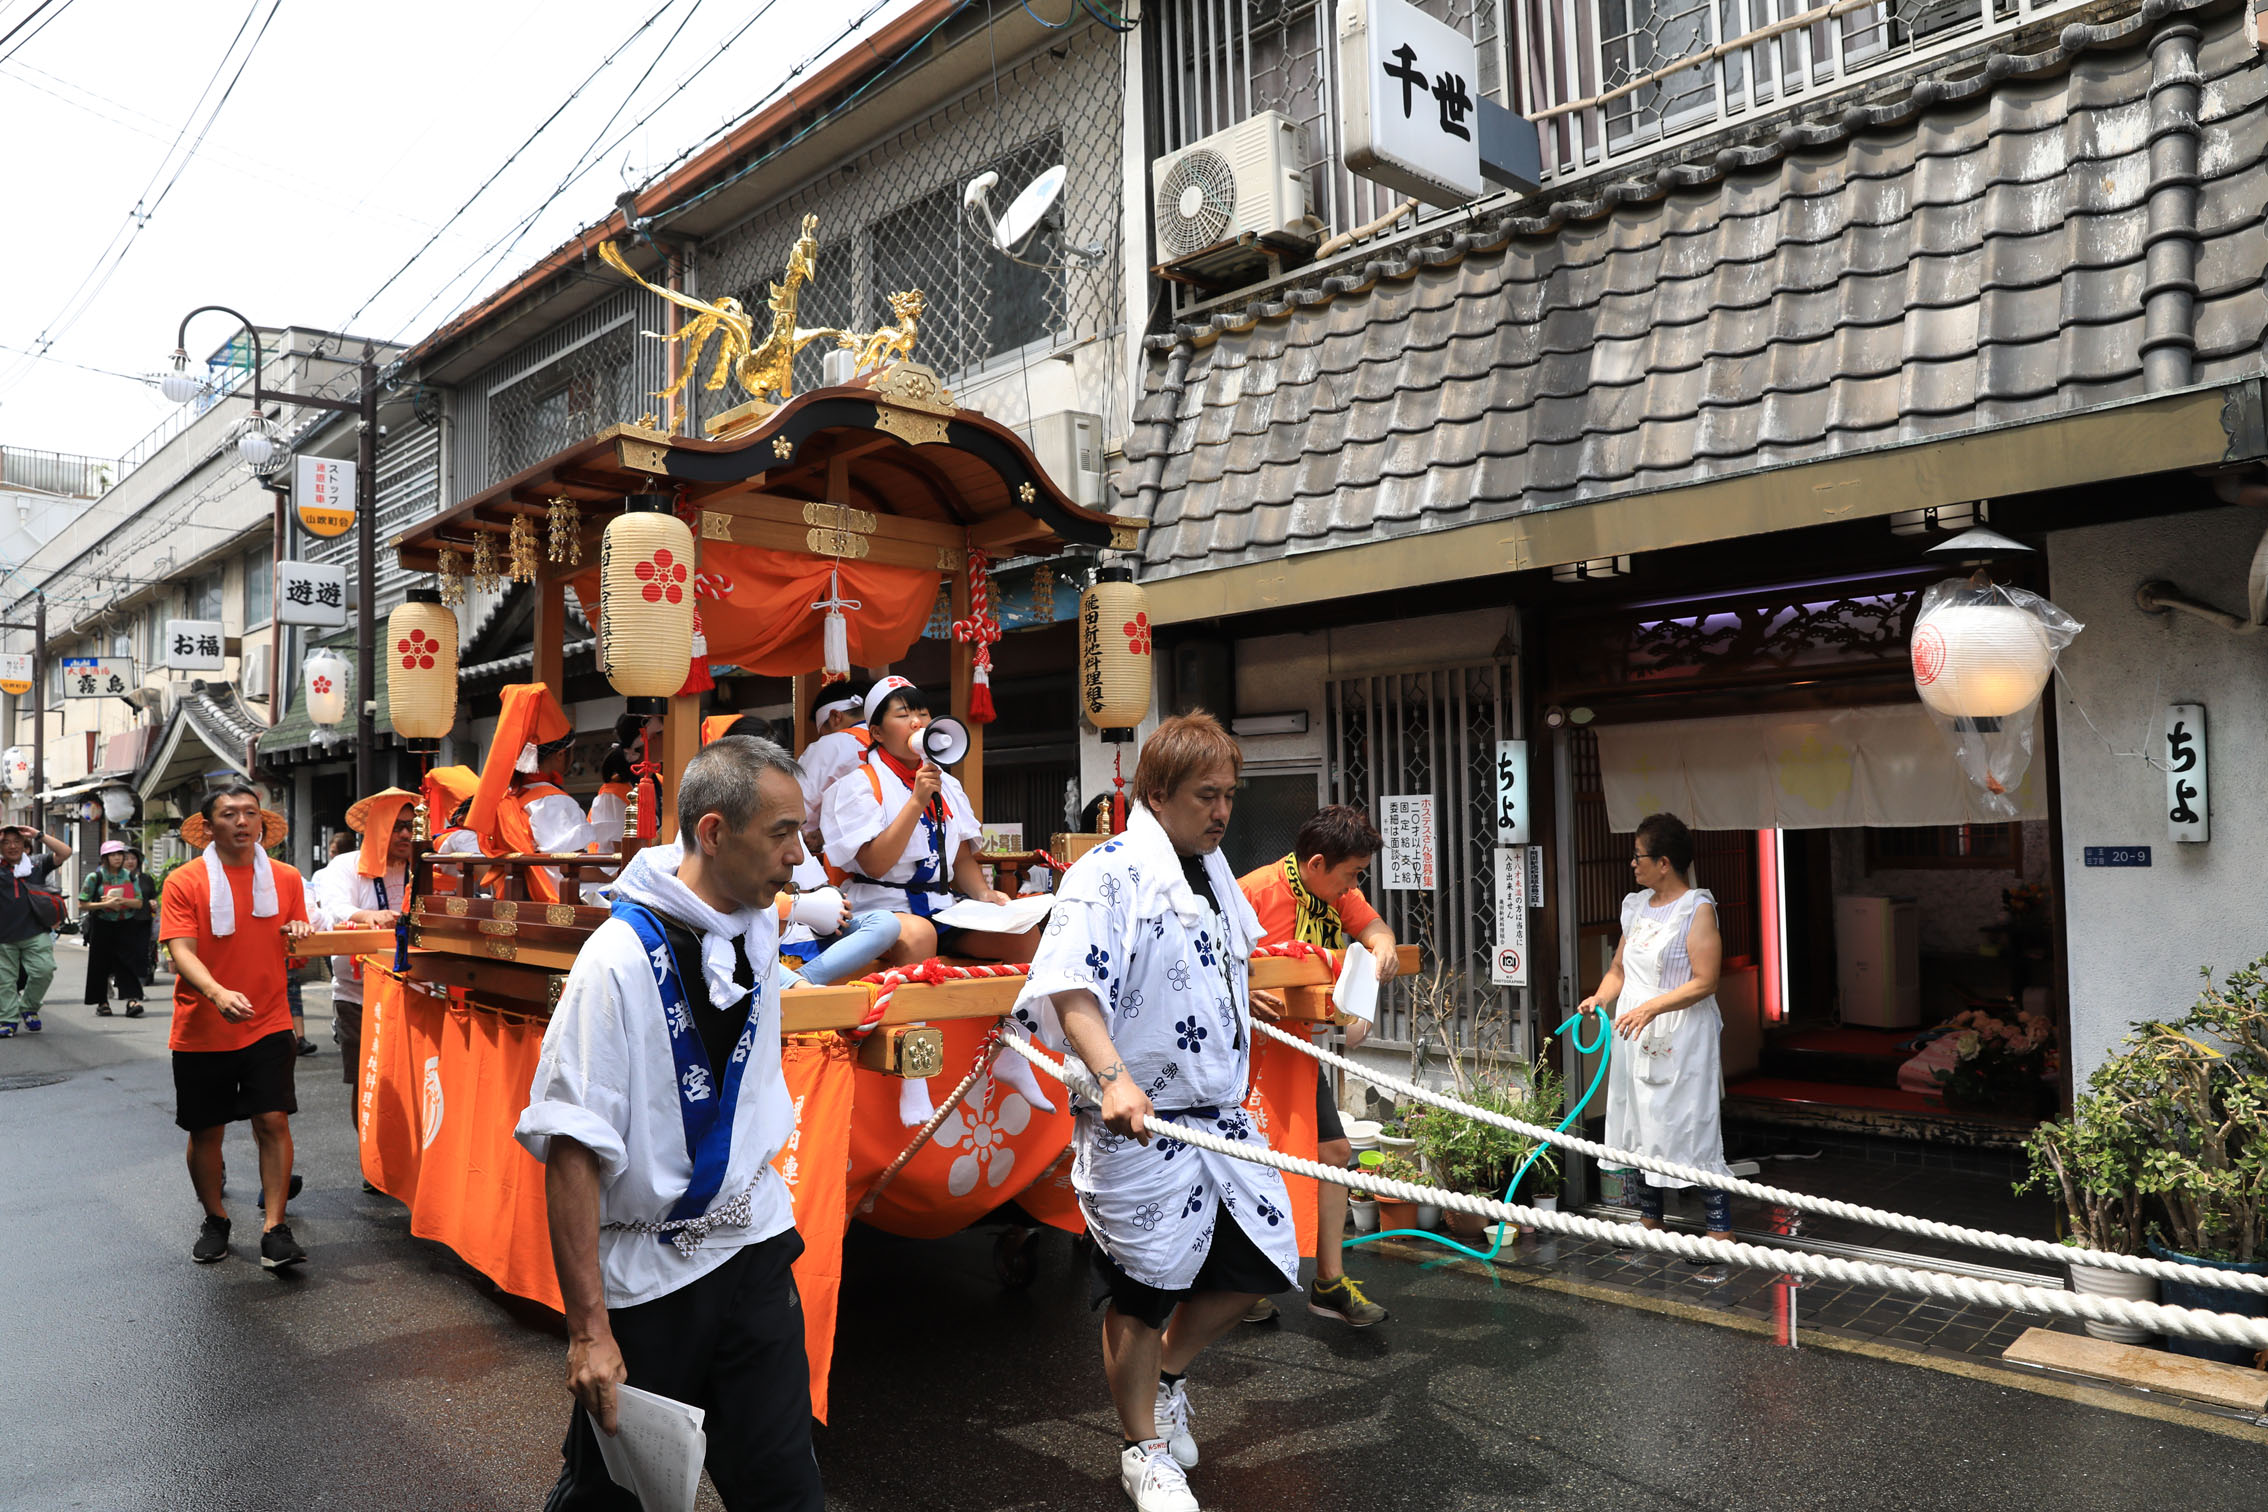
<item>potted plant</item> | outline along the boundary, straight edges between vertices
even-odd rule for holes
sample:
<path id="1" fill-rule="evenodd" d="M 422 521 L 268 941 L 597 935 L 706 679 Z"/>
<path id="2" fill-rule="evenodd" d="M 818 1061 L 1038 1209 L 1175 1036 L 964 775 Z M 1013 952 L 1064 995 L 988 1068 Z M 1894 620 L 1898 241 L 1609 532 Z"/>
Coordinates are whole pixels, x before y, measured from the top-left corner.
<path id="1" fill-rule="evenodd" d="M 2015 1185 L 2019 1193 L 2043 1186 L 2055 1195 L 2062 1208 L 2066 1244 L 2125 1255 L 2142 1253 L 2144 1205 L 2139 1185 L 2144 1154 L 2139 1126 L 2122 1117 L 2114 1086 L 2125 1073 L 2114 1063 L 2099 1067 L 2076 1102 L 2070 1121 L 2041 1123 L 2025 1141 L 2030 1173 Z M 2157 1279 L 2073 1261 L 2069 1265 L 2072 1291 L 2136 1301 L 2157 1301 Z M 2151 1335 L 2139 1326 L 2088 1320 L 2084 1328 L 2094 1338 L 2139 1345 Z"/>
<path id="2" fill-rule="evenodd" d="M 1411 1229 L 1419 1227 L 1418 1204 L 1415 1200 L 1380 1195 L 1376 1198 L 1379 1224 L 1382 1230 Z M 1374 1151 L 1367 1153 L 1380 1156 L 1375 1165 L 1365 1164 L 1365 1172 L 1381 1179 L 1416 1184 L 1422 1183 L 1422 1174 L 1412 1162 L 1403 1156 Z"/>
<path id="3" fill-rule="evenodd" d="M 1398 1114 L 1381 1122 L 1377 1146 L 1385 1152 L 1407 1155 L 1415 1149 L 1417 1141 L 1410 1127 L 1419 1120 L 1416 1113 Z"/>
<path id="4" fill-rule="evenodd" d="M 1428 1118 L 1419 1125 L 1419 1151 L 1438 1184 L 1451 1190 L 1498 1199 L 1536 1142 L 1528 1137 L 1474 1118 Z M 1527 1118 L 1526 1089 L 1475 1078 L 1461 1089 L 1464 1100 L 1476 1106 L 1522 1119 Z M 1443 1214 L 1450 1232 L 1469 1239 L 1482 1237 L 1489 1220 L 1451 1209 Z"/>
<path id="5" fill-rule="evenodd" d="M 2052 1026 L 2043 1014 L 2025 1009 L 2008 1018 L 1983 1008 L 1957 1013 L 1943 1028 L 1953 1039 L 1954 1061 L 1932 1072 L 1948 1108 L 2036 1117 L 2052 1093 L 2048 1077 L 2056 1068 Z"/>

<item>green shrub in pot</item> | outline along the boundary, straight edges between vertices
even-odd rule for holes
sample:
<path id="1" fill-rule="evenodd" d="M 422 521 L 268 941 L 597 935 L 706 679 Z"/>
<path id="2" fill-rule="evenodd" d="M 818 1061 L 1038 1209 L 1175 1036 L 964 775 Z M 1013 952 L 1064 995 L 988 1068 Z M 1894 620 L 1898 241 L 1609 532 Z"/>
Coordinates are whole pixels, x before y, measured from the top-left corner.
<path id="1" fill-rule="evenodd" d="M 2116 1099 L 2119 1118 L 2134 1129 L 2141 1149 L 2138 1190 L 2155 1198 L 2172 1248 L 2193 1257 L 2242 1263 L 2268 1260 L 2268 1068 L 2268 957 L 2230 975 L 2218 988 L 2211 980 L 2190 1012 L 2177 1022 L 2140 1024 L 2125 1043 L 2129 1046 L 2090 1079 L 2090 1086 Z"/>

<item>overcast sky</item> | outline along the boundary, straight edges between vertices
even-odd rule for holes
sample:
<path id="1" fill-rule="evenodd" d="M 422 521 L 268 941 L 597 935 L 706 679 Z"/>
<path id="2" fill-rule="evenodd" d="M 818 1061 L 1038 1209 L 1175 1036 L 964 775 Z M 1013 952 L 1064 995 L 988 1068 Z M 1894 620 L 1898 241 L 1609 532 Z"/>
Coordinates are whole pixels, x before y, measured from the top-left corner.
<path id="1" fill-rule="evenodd" d="M 264 326 L 304 325 L 387 339 L 421 336 L 610 210 L 616 196 L 749 110 L 876 0 L 398 0 L 379 6 L 328 0 L 0 0 L 0 80 L 0 137 L 11 234 L 0 240 L 0 445 L 113 457 L 127 450 L 171 409 L 150 386 L 87 368 L 150 376 L 166 365 L 181 316 L 201 303 L 230 304 Z M 225 316 L 205 315 L 188 334 L 193 359 L 217 349 L 231 333 Z M 581 84 L 583 90 L 447 230 L 440 229 Z M 883 0 L 867 31 L 908 9 L 914 0 Z M 377 291 L 439 230 L 440 238 L 382 294 Z M 214 107 L 249 52 L 250 62 L 215 117 Z"/>

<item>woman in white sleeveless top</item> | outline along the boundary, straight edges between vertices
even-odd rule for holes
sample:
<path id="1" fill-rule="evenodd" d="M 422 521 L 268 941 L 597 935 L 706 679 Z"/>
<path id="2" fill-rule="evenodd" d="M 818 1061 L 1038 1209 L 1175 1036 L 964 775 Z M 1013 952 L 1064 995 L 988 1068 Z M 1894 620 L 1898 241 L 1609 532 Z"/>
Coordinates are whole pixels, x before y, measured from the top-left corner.
<path id="1" fill-rule="evenodd" d="M 1722 1019 L 1714 995 L 1723 956 L 1713 895 L 1691 885 L 1692 834 L 1678 817 L 1664 813 L 1645 817 L 1636 830 L 1632 868 L 1639 890 L 1622 901 L 1622 940 L 1600 987 L 1582 1006 L 1612 1005 L 1615 1038 L 1609 1062 L 1606 1139 L 1608 1146 L 1728 1175 L 1720 1125 Z M 1665 1190 L 1690 1184 L 1655 1172 L 1629 1172 L 1624 1183 L 1647 1228 L 1661 1228 Z M 1703 1188 L 1708 1230 L 1712 1238 L 1730 1239 L 1730 1196 L 1717 1188 Z"/>

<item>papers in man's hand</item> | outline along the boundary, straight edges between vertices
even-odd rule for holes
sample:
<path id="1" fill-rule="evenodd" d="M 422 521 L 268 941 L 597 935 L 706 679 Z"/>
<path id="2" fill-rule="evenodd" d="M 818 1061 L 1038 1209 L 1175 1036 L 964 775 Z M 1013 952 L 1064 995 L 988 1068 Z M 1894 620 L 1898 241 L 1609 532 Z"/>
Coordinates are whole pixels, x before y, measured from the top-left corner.
<path id="1" fill-rule="evenodd" d="M 1030 895 L 1004 905 L 969 899 L 959 900 L 931 916 L 935 922 L 948 927 L 1011 934 L 1021 933 L 1033 927 L 1046 917 L 1054 901 L 1053 895 Z"/>
<path id="2" fill-rule="evenodd" d="M 1349 944 L 1344 953 L 1342 968 L 1333 988 L 1332 997 L 1334 1008 L 1341 1014 L 1368 1023 L 1373 1022 L 1378 992 L 1378 985 L 1375 962 L 1367 948 L 1359 942 Z"/>
<path id="3" fill-rule="evenodd" d="M 692 1512 L 705 1457 L 704 1411 L 678 1401 L 622 1384 L 616 1388 L 618 1433 L 611 1438 L 593 1423 L 603 1461 L 613 1482 L 637 1496 L 645 1512 Z"/>

